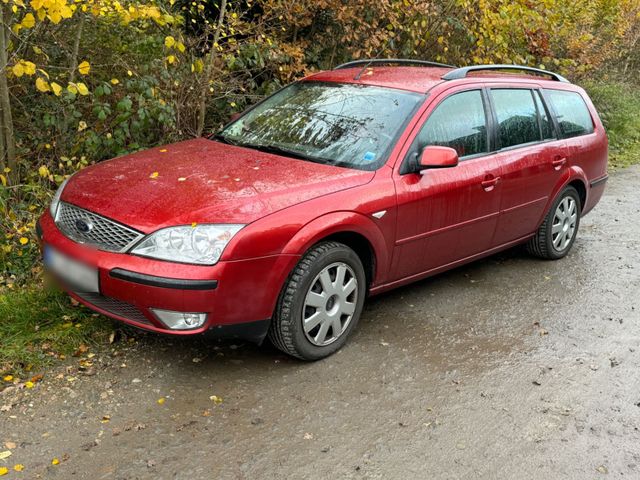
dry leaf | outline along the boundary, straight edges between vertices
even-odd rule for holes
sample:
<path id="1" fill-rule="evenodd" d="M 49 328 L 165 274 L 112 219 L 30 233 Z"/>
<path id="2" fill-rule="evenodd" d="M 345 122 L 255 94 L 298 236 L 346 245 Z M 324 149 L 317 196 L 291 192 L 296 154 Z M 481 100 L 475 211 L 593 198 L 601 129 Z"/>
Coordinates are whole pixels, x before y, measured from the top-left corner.
<path id="1" fill-rule="evenodd" d="M 8 468 L 4 467 L 0 467 L 0 476 L 4 476 L 5 475 L 9 472 Z"/>
<path id="2" fill-rule="evenodd" d="M 161 397 L 161 398 L 157 400 L 157 402 L 159 405 L 163 405 L 165 403 L 166 399 L 163 397 Z"/>
<path id="3" fill-rule="evenodd" d="M 22 464 L 18 464 L 14 465 L 14 470 L 18 472 L 20 472 L 24 470 L 24 465 Z"/>
<path id="4" fill-rule="evenodd" d="M 12 452 L 9 450 L 5 450 L 7 451 L 0 452 L 0 460 L 6 459 L 7 458 L 12 455 Z"/>
<path id="5" fill-rule="evenodd" d="M 6 442 L 5 443 L 5 447 L 10 450 L 12 450 L 16 448 L 17 446 L 14 442 L 8 441 Z"/>
<path id="6" fill-rule="evenodd" d="M 150 176 L 150 178 L 154 179 L 158 177 L 159 176 L 159 172 L 153 172 Z"/>
<path id="7" fill-rule="evenodd" d="M 211 395 L 213 396 L 210 396 L 210 400 L 211 400 L 216 404 L 220 404 L 224 401 L 223 400 L 222 398 L 215 395 Z"/>
<path id="8" fill-rule="evenodd" d="M 55 465 L 59 465 L 60 462 L 58 458 L 53 458 L 51 462 L 51 464 L 55 466 Z"/>

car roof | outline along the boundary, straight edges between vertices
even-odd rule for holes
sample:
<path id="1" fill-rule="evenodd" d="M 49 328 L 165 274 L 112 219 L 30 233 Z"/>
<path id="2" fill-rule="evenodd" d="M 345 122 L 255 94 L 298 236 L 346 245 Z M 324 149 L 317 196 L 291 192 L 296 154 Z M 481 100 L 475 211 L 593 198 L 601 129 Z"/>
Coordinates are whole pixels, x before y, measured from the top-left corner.
<path id="1" fill-rule="evenodd" d="M 390 66 L 382 66 L 372 65 L 363 71 L 362 67 L 344 68 L 316 73 L 304 78 L 305 81 L 333 82 L 376 86 L 406 90 L 421 93 L 426 93 L 437 85 L 445 83 L 453 85 L 463 83 L 475 83 L 479 81 L 488 82 L 534 82 L 543 84 L 548 86 L 562 84 L 561 88 L 573 84 L 563 83 L 548 79 L 538 75 L 529 75 L 521 73 L 499 73 L 492 71 L 473 72 L 464 78 L 452 80 L 442 80 L 444 75 L 455 70 L 454 68 L 438 67 Z M 358 73 L 362 72 L 358 79 Z"/>

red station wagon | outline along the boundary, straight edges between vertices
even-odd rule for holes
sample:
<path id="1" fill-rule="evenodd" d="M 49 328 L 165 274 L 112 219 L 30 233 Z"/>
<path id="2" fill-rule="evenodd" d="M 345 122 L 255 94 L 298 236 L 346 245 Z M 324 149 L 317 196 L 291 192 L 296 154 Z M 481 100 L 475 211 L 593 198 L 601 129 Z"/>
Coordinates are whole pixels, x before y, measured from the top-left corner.
<path id="1" fill-rule="evenodd" d="M 526 242 L 531 254 L 553 260 L 566 256 L 575 239 L 581 216 L 590 211 L 602 196 L 607 176 L 607 139 L 601 122 L 586 92 L 555 73 L 521 66 L 489 65 L 458 68 L 424 61 L 375 59 L 351 62 L 293 83 L 251 108 L 210 138 L 198 138 L 113 159 L 82 170 L 60 186 L 49 209 L 38 222 L 46 266 L 74 298 L 97 312 L 149 331 L 186 335 L 208 332 L 261 342 L 267 336 L 282 351 L 307 361 L 322 358 L 338 350 L 359 321 L 365 298 Z"/>

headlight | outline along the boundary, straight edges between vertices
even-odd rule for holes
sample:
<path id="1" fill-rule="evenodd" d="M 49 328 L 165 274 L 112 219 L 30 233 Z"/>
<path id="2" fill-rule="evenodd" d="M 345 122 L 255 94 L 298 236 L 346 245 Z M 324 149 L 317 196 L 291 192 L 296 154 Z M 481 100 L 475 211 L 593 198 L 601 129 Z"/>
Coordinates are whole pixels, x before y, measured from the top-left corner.
<path id="1" fill-rule="evenodd" d="M 244 225 L 221 225 L 204 224 L 193 226 L 179 226 L 166 228 L 150 234 L 133 249 L 131 253 L 164 260 L 187 263 L 213 265 L 219 260 L 226 246 L 233 237 Z"/>
<path id="2" fill-rule="evenodd" d="M 53 198 L 50 206 L 50 210 L 51 216 L 55 219 L 61 196 L 64 189 L 67 183 L 71 177 L 65 179 L 62 183 L 58 188 Z"/>

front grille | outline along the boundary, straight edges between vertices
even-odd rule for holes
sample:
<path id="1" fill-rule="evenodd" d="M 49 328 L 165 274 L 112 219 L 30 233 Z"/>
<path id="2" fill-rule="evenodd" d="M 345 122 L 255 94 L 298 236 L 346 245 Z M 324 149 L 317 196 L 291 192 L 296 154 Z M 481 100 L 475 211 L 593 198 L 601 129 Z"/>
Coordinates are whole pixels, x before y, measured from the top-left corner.
<path id="1" fill-rule="evenodd" d="M 126 302 L 122 301 L 96 293 L 73 292 L 81 299 L 107 312 L 138 323 L 149 324 L 151 323 L 137 307 Z"/>
<path id="2" fill-rule="evenodd" d="M 56 216 L 55 222 L 59 229 L 68 237 L 77 242 L 91 245 L 101 250 L 113 252 L 123 252 L 144 236 L 144 234 L 102 216 L 64 202 L 60 202 Z M 86 231 L 79 229 L 78 224 L 86 226 Z"/>

